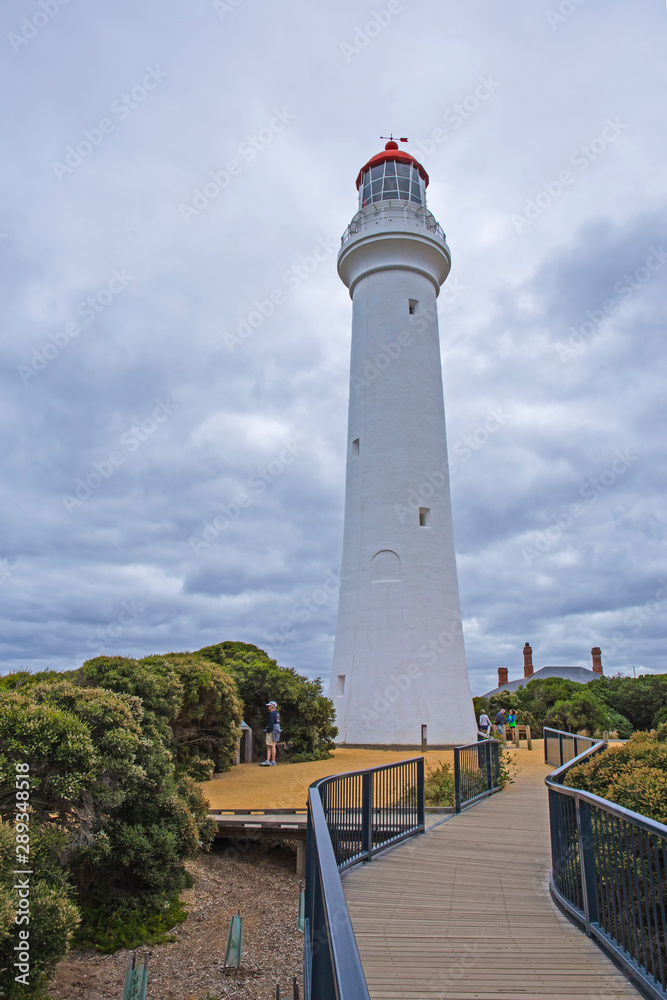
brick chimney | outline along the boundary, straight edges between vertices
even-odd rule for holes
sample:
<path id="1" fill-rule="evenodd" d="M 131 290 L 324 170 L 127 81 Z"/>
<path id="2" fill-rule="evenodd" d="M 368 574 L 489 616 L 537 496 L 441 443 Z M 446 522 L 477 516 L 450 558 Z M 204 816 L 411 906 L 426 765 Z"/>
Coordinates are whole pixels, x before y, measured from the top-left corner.
<path id="1" fill-rule="evenodd" d="M 526 642 L 523 649 L 524 665 L 524 679 L 532 676 L 534 672 L 532 658 L 532 649 L 528 642 Z"/>
<path id="2" fill-rule="evenodd" d="M 594 647 L 591 649 L 592 659 L 592 669 L 596 674 L 603 675 L 603 669 L 601 661 L 601 647 Z"/>
<path id="3" fill-rule="evenodd" d="M 498 669 L 498 687 L 502 686 L 508 683 L 508 667 L 502 667 Z"/>

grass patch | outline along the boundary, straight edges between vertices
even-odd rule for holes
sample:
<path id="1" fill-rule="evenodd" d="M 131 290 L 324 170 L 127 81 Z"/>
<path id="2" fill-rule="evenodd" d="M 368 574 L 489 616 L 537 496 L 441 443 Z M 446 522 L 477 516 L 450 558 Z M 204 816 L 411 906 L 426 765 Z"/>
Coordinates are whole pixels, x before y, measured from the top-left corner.
<path id="1" fill-rule="evenodd" d="M 185 920 L 188 914 L 177 895 L 166 910 L 158 913 L 153 910 L 124 909 L 109 913 L 105 908 L 82 910 L 82 922 L 71 943 L 72 948 L 93 948 L 108 955 L 122 948 L 132 949 L 143 945 L 169 943 L 178 939 L 168 931 Z"/>

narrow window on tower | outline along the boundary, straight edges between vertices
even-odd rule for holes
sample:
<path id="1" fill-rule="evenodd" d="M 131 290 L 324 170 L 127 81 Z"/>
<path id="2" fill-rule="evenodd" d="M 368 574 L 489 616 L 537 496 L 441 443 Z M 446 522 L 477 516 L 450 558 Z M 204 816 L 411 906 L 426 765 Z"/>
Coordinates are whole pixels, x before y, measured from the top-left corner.
<path id="1" fill-rule="evenodd" d="M 336 692 L 336 697 L 340 697 L 343 695 L 345 686 L 345 675 L 337 675 Z"/>
<path id="2" fill-rule="evenodd" d="M 416 315 L 418 310 L 418 300 L 409 299 L 409 315 Z"/>
<path id="3" fill-rule="evenodd" d="M 359 454 L 359 438 L 352 440 L 352 453 L 354 457 L 358 456 Z"/>
<path id="4" fill-rule="evenodd" d="M 425 527 L 430 527 L 431 523 L 431 510 L 428 508 L 419 508 L 419 522 L 420 526 Z"/>

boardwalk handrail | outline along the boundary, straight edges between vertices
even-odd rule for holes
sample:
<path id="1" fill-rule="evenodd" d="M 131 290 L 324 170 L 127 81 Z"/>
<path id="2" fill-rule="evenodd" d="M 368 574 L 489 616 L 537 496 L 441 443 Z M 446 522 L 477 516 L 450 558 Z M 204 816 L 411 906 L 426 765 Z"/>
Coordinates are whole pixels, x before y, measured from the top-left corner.
<path id="1" fill-rule="evenodd" d="M 413 835 L 424 831 L 424 757 L 320 779 L 309 787 L 306 862 L 306 886 L 303 975 L 305 1000 L 370 1000 L 340 877 L 340 872 L 362 861 L 369 861 L 380 851 Z"/>
<path id="2" fill-rule="evenodd" d="M 563 785 L 570 768 L 585 762 L 608 745 L 606 741 L 597 741 L 544 779 L 548 787 L 552 852 L 551 893 L 557 904 L 635 980 L 649 997 L 659 1000 L 667 999 L 667 826 L 593 794 Z"/>
<path id="3" fill-rule="evenodd" d="M 478 733 L 478 742 L 454 748 L 455 796 L 455 807 L 458 814 L 465 807 L 500 790 L 500 745 L 496 739 L 487 737 L 486 734 Z"/>
<path id="4" fill-rule="evenodd" d="M 576 757 L 584 751 L 603 741 L 598 738 L 588 737 L 578 735 L 545 727 L 543 730 L 545 763 L 557 767 L 561 767 Z"/>

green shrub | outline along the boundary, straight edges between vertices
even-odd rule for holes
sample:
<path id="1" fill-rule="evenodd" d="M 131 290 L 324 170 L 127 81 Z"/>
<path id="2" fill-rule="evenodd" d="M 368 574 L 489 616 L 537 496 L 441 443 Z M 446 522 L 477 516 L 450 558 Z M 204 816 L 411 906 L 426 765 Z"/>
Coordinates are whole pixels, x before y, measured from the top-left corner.
<path id="1" fill-rule="evenodd" d="M 179 762 L 177 769 L 177 773 L 183 773 L 187 775 L 197 782 L 205 782 L 211 780 L 215 771 L 215 766 L 214 761 L 209 758 L 195 756 Z"/>
<path id="2" fill-rule="evenodd" d="M 287 762 L 293 764 L 310 762 L 329 759 L 333 756 L 331 752 L 325 750 L 321 750 L 310 753 L 291 753 L 288 758 Z"/>
<path id="3" fill-rule="evenodd" d="M 177 777 L 168 739 L 161 741 L 152 720 L 144 731 L 141 699 L 102 688 L 79 687 L 65 680 L 57 683 L 33 685 L 25 695 L 18 691 L 5 695 L 0 703 L 0 766 L 5 774 L 13 774 L 15 761 L 29 761 L 31 768 L 32 837 L 57 825 L 65 839 L 58 854 L 61 886 L 69 876 L 87 927 L 91 913 L 102 912 L 112 924 L 115 912 L 127 924 L 129 911 L 162 913 L 176 894 L 192 882 L 184 869 L 184 859 L 210 843 L 216 827 L 207 817 L 207 804 L 201 789 L 186 773 Z M 6 813 L 11 807 L 11 789 L 2 798 Z"/>
<path id="4" fill-rule="evenodd" d="M 156 668 L 174 671 L 183 690 L 183 699 L 179 711 L 170 719 L 176 760 L 184 763 L 195 758 L 212 760 L 216 771 L 226 771 L 233 765 L 241 732 L 240 725 L 243 718 L 243 706 L 235 680 L 228 668 L 199 654 L 183 653 L 171 653 L 163 656 L 151 656 L 138 661 L 141 668 Z"/>
<path id="5" fill-rule="evenodd" d="M 192 762 L 191 773 L 201 775 L 204 760 L 212 762 L 213 770 L 226 772 L 232 765 L 235 757 L 243 711 L 234 679 L 227 669 L 198 655 L 187 653 L 170 653 L 151 656 L 138 660 L 122 657 L 97 657 L 85 663 L 80 672 L 79 682 L 139 697 L 143 707 L 143 726 L 169 742 L 179 768 L 188 771 Z"/>
<path id="6" fill-rule="evenodd" d="M 73 946 L 80 948 L 94 948 L 100 952 L 110 954 L 121 948 L 132 949 L 145 945 L 167 943 L 177 940 L 176 936 L 168 932 L 187 918 L 189 912 L 185 909 L 176 895 L 160 913 L 152 909 L 120 909 L 110 915 L 104 907 L 89 907 L 84 912 L 85 919 L 73 939 Z"/>
<path id="7" fill-rule="evenodd" d="M 452 765 L 445 761 L 435 768 L 427 766 L 424 785 L 425 791 L 425 802 L 427 806 L 455 806 L 455 777 Z"/>
<path id="8" fill-rule="evenodd" d="M 662 723 L 655 733 L 634 732 L 626 744 L 612 746 L 594 755 L 585 763 L 581 764 L 567 772 L 567 785 L 593 793 L 657 821 L 667 824 L 667 723 Z"/>
<path id="9" fill-rule="evenodd" d="M 237 642 L 225 642 L 198 650 L 198 655 L 221 665 L 230 671 L 236 682 L 244 708 L 244 720 L 252 728 L 255 753 L 260 757 L 265 750 L 264 729 L 268 715 L 267 702 L 274 700 L 278 703 L 287 755 L 327 753 L 335 747 L 334 739 L 338 732 L 333 723 L 334 715 L 333 702 L 323 695 L 321 680 L 310 681 L 291 668 L 281 667 L 263 651 L 254 645 Z"/>
<path id="10" fill-rule="evenodd" d="M 179 713 L 183 701 L 184 693 L 183 687 L 174 670 L 160 663 L 149 669 L 140 665 L 140 661 L 128 657 L 112 656 L 99 656 L 85 662 L 78 673 L 78 682 L 84 686 L 103 687 L 121 694 L 136 696 L 141 699 L 144 724 L 149 720 L 163 720 L 166 724 Z"/>
<path id="11" fill-rule="evenodd" d="M 57 862 L 56 853 L 63 840 L 58 831 L 41 831 L 31 825 L 30 838 L 30 869 L 32 873 L 28 876 L 30 896 L 29 923 L 15 924 L 18 898 L 13 887 L 21 876 L 13 875 L 15 852 L 15 834 L 13 826 L 0 822 L 0 995 L 9 1000 L 41 995 L 59 960 L 65 955 L 80 918 L 78 909 L 71 899 L 71 891 Z M 22 943 L 18 932 L 27 930 L 29 934 L 30 969 L 27 981 L 17 982 L 14 976 L 23 974 L 23 970 L 15 968 L 13 964 L 17 959 L 17 947 Z"/>

